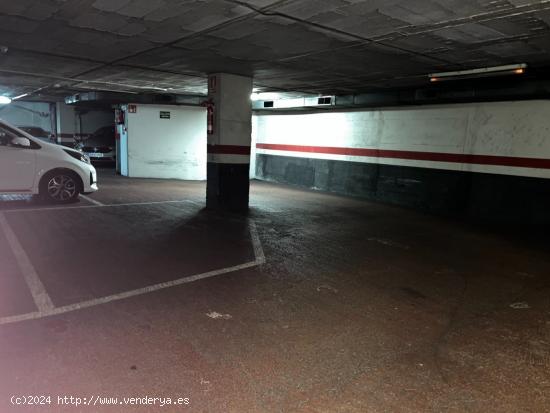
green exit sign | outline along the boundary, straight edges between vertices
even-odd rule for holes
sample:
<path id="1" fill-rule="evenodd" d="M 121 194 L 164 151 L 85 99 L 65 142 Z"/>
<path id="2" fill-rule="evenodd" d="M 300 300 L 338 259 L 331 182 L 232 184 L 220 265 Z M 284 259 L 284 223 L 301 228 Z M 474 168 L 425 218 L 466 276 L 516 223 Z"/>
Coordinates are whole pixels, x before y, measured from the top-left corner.
<path id="1" fill-rule="evenodd" d="M 163 119 L 170 119 L 170 112 L 168 111 L 160 111 L 160 118 Z"/>

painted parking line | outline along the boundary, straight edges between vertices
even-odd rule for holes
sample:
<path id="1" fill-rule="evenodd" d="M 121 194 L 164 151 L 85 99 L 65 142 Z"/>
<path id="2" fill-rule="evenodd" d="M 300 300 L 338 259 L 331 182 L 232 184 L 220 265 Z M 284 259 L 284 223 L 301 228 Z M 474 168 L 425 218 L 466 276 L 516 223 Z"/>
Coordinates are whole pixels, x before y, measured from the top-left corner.
<path id="1" fill-rule="evenodd" d="M 265 256 L 257 230 L 256 224 L 251 220 L 249 226 L 251 239 L 256 260 L 237 265 L 181 278 L 144 287 L 128 291 L 64 306 L 55 308 L 53 305 L 49 308 L 41 309 L 35 312 L 0 318 L 0 325 L 11 324 L 28 320 L 32 320 L 66 313 L 97 306 L 104 304 L 151 293 L 157 291 L 214 277 L 265 264 L 266 260 Z M 3 221 L 7 223 L 4 216 Z"/>
<path id="2" fill-rule="evenodd" d="M 30 291 L 36 306 L 39 312 L 45 312 L 53 310 L 54 306 L 46 290 L 28 256 L 21 245 L 17 237 L 9 225 L 4 213 L 0 212 L 0 228 L 2 229 L 19 267 L 19 268 Z"/>
<path id="3" fill-rule="evenodd" d="M 106 205 L 102 203 L 87 196 L 81 194 L 79 197 L 97 206 L 104 206 Z"/>
<path id="4" fill-rule="evenodd" d="M 134 206 L 141 206 L 162 204 L 177 203 L 188 203 L 198 205 L 202 204 L 200 202 L 192 200 L 167 200 L 163 201 L 151 201 L 131 203 L 107 204 L 95 203 L 91 205 L 71 206 L 65 206 L 34 208 L 27 208 L 11 209 L 1 210 L 5 213 L 22 212 L 30 212 L 60 210 L 80 209 L 101 208 L 115 207 Z"/>
<path id="5" fill-rule="evenodd" d="M 258 264 L 265 264 L 266 260 L 265 256 L 257 230 L 256 224 L 254 221 L 250 221 L 249 226 L 250 224 L 250 230 L 251 240 L 253 245 L 255 258 Z"/>

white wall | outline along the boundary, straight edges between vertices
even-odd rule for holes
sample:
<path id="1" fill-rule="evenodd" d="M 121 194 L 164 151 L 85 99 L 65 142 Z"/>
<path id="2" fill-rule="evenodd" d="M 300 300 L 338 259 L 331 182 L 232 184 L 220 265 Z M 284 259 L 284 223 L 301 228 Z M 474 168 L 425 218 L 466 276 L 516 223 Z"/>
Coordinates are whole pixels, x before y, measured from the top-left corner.
<path id="1" fill-rule="evenodd" d="M 10 123 L 16 126 L 31 126 L 40 127 L 46 131 L 52 132 L 52 124 L 50 114 L 50 104 L 46 102 L 33 102 L 15 101 L 7 105 L 0 105 L 0 117 Z"/>
<path id="2" fill-rule="evenodd" d="M 443 105 L 299 114 L 255 114 L 253 121 L 253 139 L 258 143 L 323 147 L 354 148 L 451 154 L 550 159 L 550 100 Z M 379 156 L 354 156 L 330 153 L 312 153 L 305 150 L 275 150 L 254 148 L 256 153 L 283 156 L 341 160 L 409 166 L 550 178 L 550 169 L 469 163 L 441 162 L 413 159 L 403 159 Z"/>
<path id="3" fill-rule="evenodd" d="M 74 106 L 68 105 L 62 102 L 57 102 L 55 109 L 57 118 L 52 121 L 49 102 L 35 102 L 15 101 L 11 103 L 12 104 L 0 106 L 0 118 L 16 126 L 35 126 L 40 127 L 46 131 L 52 132 L 52 125 L 56 130 L 58 143 L 63 143 L 67 145 L 73 145 L 75 136 L 87 136 L 101 127 L 114 124 L 114 111 L 93 109 L 87 111 L 81 115 L 80 120 Z"/>
<path id="4" fill-rule="evenodd" d="M 189 180 L 206 180 L 206 112 L 205 108 L 175 106 L 153 105 L 144 105 L 138 104 L 136 113 L 126 113 L 128 150 L 127 151 L 127 176 L 134 177 L 157 178 L 169 178 Z M 170 111 L 170 119 L 160 119 L 160 111 Z"/>
<path id="5" fill-rule="evenodd" d="M 253 115 L 252 118 L 251 149 L 250 164 L 249 175 L 250 179 L 256 179 L 256 141 L 258 134 L 258 124 L 259 116 Z"/>

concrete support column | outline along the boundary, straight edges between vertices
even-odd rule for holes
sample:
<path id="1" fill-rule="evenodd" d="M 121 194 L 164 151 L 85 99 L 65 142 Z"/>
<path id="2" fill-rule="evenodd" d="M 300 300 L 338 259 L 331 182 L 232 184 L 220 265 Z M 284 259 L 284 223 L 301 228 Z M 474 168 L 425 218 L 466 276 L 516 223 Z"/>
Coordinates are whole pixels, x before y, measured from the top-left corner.
<path id="1" fill-rule="evenodd" d="M 252 78 L 222 73 L 209 75 L 208 95 L 211 105 L 208 130 L 207 187 L 207 208 L 237 211 L 244 211 L 248 209 L 249 193 L 249 179 L 252 111 L 250 98 L 252 91 Z"/>
<path id="2" fill-rule="evenodd" d="M 65 104 L 61 102 L 56 103 L 57 127 L 57 143 L 61 145 L 69 146 L 73 146 L 74 142 L 75 130 L 75 112 L 74 107 Z"/>

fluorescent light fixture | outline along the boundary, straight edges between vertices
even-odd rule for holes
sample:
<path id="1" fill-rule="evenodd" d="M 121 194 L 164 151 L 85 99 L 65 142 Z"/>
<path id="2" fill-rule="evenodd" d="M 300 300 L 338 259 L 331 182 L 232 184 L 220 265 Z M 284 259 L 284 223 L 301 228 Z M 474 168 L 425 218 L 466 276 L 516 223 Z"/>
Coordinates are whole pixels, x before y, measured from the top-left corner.
<path id="1" fill-rule="evenodd" d="M 16 100 L 20 99 L 29 95 L 29 93 L 25 93 L 25 94 L 20 95 L 13 98 L 12 97 L 12 101 L 15 100 Z"/>
<path id="2" fill-rule="evenodd" d="M 492 67 L 467 70 L 449 72 L 435 73 L 429 75 L 430 80 L 432 83 L 441 81 L 452 80 L 476 78 L 507 75 L 520 75 L 525 73 L 527 68 L 527 64 L 515 64 L 513 65 L 507 65 Z"/>
<path id="3" fill-rule="evenodd" d="M 0 104 L 7 104 L 11 103 L 12 99 L 6 96 L 0 96 Z"/>

